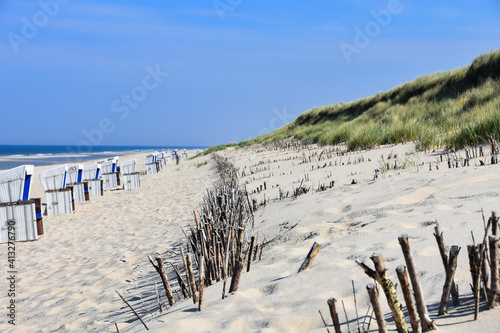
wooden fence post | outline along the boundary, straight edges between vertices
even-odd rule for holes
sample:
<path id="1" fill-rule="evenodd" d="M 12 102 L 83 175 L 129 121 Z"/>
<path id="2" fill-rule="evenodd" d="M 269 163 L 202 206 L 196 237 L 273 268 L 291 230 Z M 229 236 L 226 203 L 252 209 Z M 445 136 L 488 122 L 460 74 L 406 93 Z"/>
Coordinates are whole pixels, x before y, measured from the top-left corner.
<path id="1" fill-rule="evenodd" d="M 404 297 L 407 309 L 410 319 L 411 326 L 414 333 L 421 333 L 421 328 L 420 324 L 417 310 L 413 301 L 412 294 L 408 280 L 406 271 L 406 267 L 401 265 L 396 268 L 397 275 L 400 282 L 401 287 Z"/>
<path id="2" fill-rule="evenodd" d="M 385 326 L 385 322 L 378 298 L 378 291 L 375 285 L 376 284 L 371 283 L 366 286 L 369 296 L 370 301 L 372 305 L 376 319 L 379 330 L 378 329 L 379 333 L 386 333 L 387 331 Z"/>
<path id="3" fill-rule="evenodd" d="M 249 272 L 251 267 L 252 257 L 252 253 L 254 246 L 255 241 L 255 237 L 253 236 L 252 235 L 251 240 L 250 247 L 248 251 L 248 257 L 247 268 L 247 272 Z"/>
<path id="4" fill-rule="evenodd" d="M 201 311 L 202 311 L 203 301 L 204 283 L 205 277 L 205 264 L 204 257 L 200 256 L 199 276 L 200 283 L 199 281 L 200 286 L 199 291 L 199 295 L 198 310 Z"/>
<path id="5" fill-rule="evenodd" d="M 447 313 L 447 306 L 450 295 L 452 282 L 454 277 L 455 272 L 457 263 L 457 258 L 461 247 L 456 246 L 452 246 L 449 257 L 448 268 L 446 274 L 446 278 L 445 283 L 443 287 L 443 292 L 438 313 L 438 316 L 443 315 Z"/>
<path id="6" fill-rule="evenodd" d="M 440 230 L 438 222 L 436 221 L 435 231 L 434 235 L 436 239 L 443 264 L 446 273 L 448 270 L 448 255 L 447 255 L 442 231 Z M 453 279 L 451 287 L 451 294 L 453 301 L 453 305 L 456 306 L 460 305 L 458 288 Z"/>
<path id="7" fill-rule="evenodd" d="M 492 308 L 496 307 L 498 295 L 500 290 L 499 285 L 499 268 L 498 247 L 499 241 L 498 236 L 490 235 L 489 238 L 489 242 L 491 263 L 491 283 L 489 295 L 488 300 L 488 309 L 492 309 Z"/>
<path id="8" fill-rule="evenodd" d="M 340 324 L 338 314 L 336 307 L 336 302 L 337 302 L 335 298 L 329 298 L 327 301 L 327 303 L 329 307 L 330 313 L 336 333 L 341 333 Z"/>
<path id="9" fill-rule="evenodd" d="M 320 249 L 320 245 L 317 243 L 315 241 L 301 266 L 298 271 L 298 273 L 308 268 L 311 264 L 313 260 L 319 251 Z"/>
<path id="10" fill-rule="evenodd" d="M 434 322 L 430 318 L 420 285 L 419 275 L 418 275 L 410 250 L 408 235 L 405 234 L 399 237 L 398 239 L 402 249 L 411 283 L 412 285 L 418 312 L 420 319 L 423 333 L 424 332 L 438 329 Z"/>
<path id="11" fill-rule="evenodd" d="M 156 266 L 149 255 L 148 258 L 150 262 L 156 270 L 160 276 L 166 293 L 167 298 L 169 302 L 169 305 L 173 305 L 175 302 L 170 285 L 169 284 L 164 268 L 162 259 L 159 257 L 156 258 L 157 264 Z"/>
<path id="12" fill-rule="evenodd" d="M 193 304 L 196 304 L 198 301 L 197 290 L 193 269 L 190 254 L 187 254 L 186 257 L 187 271 L 189 282 L 191 289 L 191 293 L 193 297 Z"/>
<path id="13" fill-rule="evenodd" d="M 408 331 L 407 327 L 403 313 L 401 309 L 401 305 L 398 300 L 396 288 L 392 282 L 389 278 L 387 269 L 386 269 L 384 260 L 382 254 L 373 254 L 371 258 L 374 263 L 377 276 L 377 280 L 378 280 L 385 294 L 395 322 L 397 329 L 398 333 L 407 333 Z"/>

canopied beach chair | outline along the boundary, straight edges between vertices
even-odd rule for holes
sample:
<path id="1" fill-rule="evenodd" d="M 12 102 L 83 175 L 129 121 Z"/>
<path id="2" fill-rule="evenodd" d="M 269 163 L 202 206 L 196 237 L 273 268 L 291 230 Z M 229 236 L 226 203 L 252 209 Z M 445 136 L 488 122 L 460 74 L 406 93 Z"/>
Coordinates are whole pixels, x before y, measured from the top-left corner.
<path id="1" fill-rule="evenodd" d="M 147 170 L 147 174 L 154 174 L 159 172 L 160 170 L 159 162 L 157 160 L 157 153 L 155 152 L 150 154 L 149 154 L 144 157 L 144 162 Z"/>
<path id="2" fill-rule="evenodd" d="M 103 182 L 100 178 L 100 165 L 96 163 L 88 166 L 84 166 L 83 173 L 83 181 L 88 184 L 88 190 L 89 195 L 94 196 L 103 196 Z"/>
<path id="3" fill-rule="evenodd" d="M 167 164 L 171 164 L 173 160 L 172 153 L 171 149 L 170 151 L 169 149 L 166 153 L 165 157 L 166 163 Z"/>
<path id="4" fill-rule="evenodd" d="M 187 155 L 187 153 L 186 149 L 183 149 L 181 153 L 181 158 L 185 159 L 185 158 L 189 157 Z"/>
<path id="5" fill-rule="evenodd" d="M 39 235 L 43 235 L 43 220 L 41 210 L 41 198 L 29 199 L 30 195 L 34 166 L 32 165 L 24 165 L 12 169 L 0 172 L 0 243 L 31 240 L 37 240 Z"/>
<path id="6" fill-rule="evenodd" d="M 73 187 L 73 194 L 75 202 L 81 202 L 88 201 L 90 198 L 89 194 L 88 183 L 83 181 L 83 171 L 84 167 L 83 164 L 78 164 L 68 168 L 67 177 L 67 187 Z"/>
<path id="7" fill-rule="evenodd" d="M 63 165 L 40 172 L 40 179 L 46 194 L 47 206 L 47 215 L 51 215 L 67 213 L 70 214 L 75 210 L 73 194 L 73 187 L 66 187 L 68 166 Z"/>
<path id="8" fill-rule="evenodd" d="M 113 157 L 106 160 L 98 162 L 101 168 L 101 178 L 103 181 L 103 187 L 106 188 L 116 187 L 120 185 L 120 174 L 118 166 L 118 157 Z"/>
<path id="9" fill-rule="evenodd" d="M 123 184 L 124 191 L 125 190 L 133 189 L 141 187 L 140 186 L 140 181 L 139 172 L 135 172 L 136 166 L 136 159 L 133 159 L 120 163 L 120 170 L 122 174 Z"/>
<path id="10" fill-rule="evenodd" d="M 166 165 L 166 153 L 163 151 L 161 151 L 157 153 L 157 161 L 159 162 L 160 168 L 161 168 Z"/>

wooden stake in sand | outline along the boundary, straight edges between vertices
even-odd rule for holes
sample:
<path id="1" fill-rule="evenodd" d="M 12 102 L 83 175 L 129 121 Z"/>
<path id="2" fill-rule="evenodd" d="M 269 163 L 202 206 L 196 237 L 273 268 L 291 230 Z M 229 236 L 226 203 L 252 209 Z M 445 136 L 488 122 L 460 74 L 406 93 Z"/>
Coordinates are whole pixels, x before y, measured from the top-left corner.
<path id="1" fill-rule="evenodd" d="M 243 237 L 244 229 L 239 227 L 238 232 L 238 243 L 237 250 L 233 272 L 233 274 L 229 291 L 229 293 L 235 292 L 237 291 L 239 287 L 239 283 L 244 264 L 242 256 L 242 251 Z"/>
<path id="2" fill-rule="evenodd" d="M 336 307 L 336 302 L 337 302 L 335 298 L 329 298 L 327 301 L 327 303 L 329 307 L 330 313 L 335 330 L 336 333 L 341 333 L 340 324 L 338 314 Z"/>
<path id="3" fill-rule="evenodd" d="M 180 250 L 182 259 L 185 270 L 186 277 L 187 287 L 189 291 L 189 296 L 191 296 L 191 288 L 189 276 L 186 259 L 186 257 L 182 246 L 181 245 Z"/>
<path id="4" fill-rule="evenodd" d="M 372 305 L 376 319 L 379 330 L 377 331 L 380 333 L 386 333 L 387 331 L 385 326 L 385 322 L 378 298 L 378 292 L 376 287 L 375 284 L 371 283 L 366 286 L 369 295 L 370 301 Z"/>
<path id="5" fill-rule="evenodd" d="M 392 282 L 389 278 L 388 271 L 385 266 L 385 263 L 382 254 L 373 254 L 371 258 L 374 263 L 377 274 L 377 279 L 381 285 L 381 286 L 384 291 L 396 325 L 398 333 L 407 333 L 408 331 L 401 305 L 398 300 L 396 288 Z"/>
<path id="6" fill-rule="evenodd" d="M 455 272 L 457 263 L 457 257 L 461 248 L 457 246 L 452 246 L 449 257 L 448 268 L 446 274 L 446 278 L 445 283 L 443 287 L 443 292 L 439 309 L 438 316 L 443 315 L 447 313 L 447 306 L 450 295 L 452 282 L 454 277 Z"/>
<path id="7" fill-rule="evenodd" d="M 189 298 L 190 296 L 190 292 L 188 288 L 184 282 L 178 269 L 177 266 L 176 266 L 170 262 L 170 264 L 174 270 L 175 271 L 177 280 L 183 294 L 184 298 Z"/>
<path id="8" fill-rule="evenodd" d="M 133 308 L 124 298 L 116 289 L 115 291 L 126 304 L 133 312 L 136 316 L 141 322 L 148 331 L 149 329 L 142 319 L 139 315 Z"/>
<path id="9" fill-rule="evenodd" d="M 191 293 L 193 297 L 193 304 L 195 304 L 198 302 L 197 289 L 194 275 L 192 265 L 191 258 L 190 254 L 187 254 L 186 257 L 187 272 L 190 286 L 191 288 Z"/>
<path id="10" fill-rule="evenodd" d="M 251 238 L 250 249 L 248 251 L 248 257 L 247 268 L 247 272 L 249 272 L 251 267 L 252 257 L 252 253 L 254 246 L 255 241 L 255 237 L 253 235 Z"/>
<path id="11" fill-rule="evenodd" d="M 200 311 L 202 310 L 203 302 L 204 283 L 205 277 L 205 270 L 204 257 L 200 255 L 199 277 L 199 297 L 198 310 Z"/>
<path id="12" fill-rule="evenodd" d="M 198 215 L 196 211 L 194 209 L 193 212 L 197 228 L 200 229 L 200 225 Z"/>
<path id="13" fill-rule="evenodd" d="M 492 309 L 498 305 L 497 299 L 500 291 L 499 280 L 499 263 L 498 250 L 499 240 L 498 236 L 490 235 L 489 238 L 490 253 L 491 263 L 491 285 L 488 297 L 488 309 Z"/>
<path id="14" fill-rule="evenodd" d="M 481 269 L 484 259 L 485 261 L 486 250 L 486 246 L 483 246 L 486 244 L 486 240 L 488 236 L 488 232 L 490 227 L 494 221 L 496 216 L 496 212 L 492 212 L 492 217 L 488 221 L 487 225 L 485 227 L 485 231 L 482 244 L 481 250 L 479 256 L 479 260 L 477 264 L 477 277 L 474 282 L 474 286 L 473 288 L 475 304 L 474 313 L 474 320 L 477 320 L 478 315 L 479 311 L 479 302 L 480 290 L 479 285 L 481 278 Z M 483 220 L 484 222 L 484 215 Z M 495 221 L 498 222 L 498 220 Z"/>
<path id="15" fill-rule="evenodd" d="M 491 222 L 492 234 L 496 236 L 498 235 L 498 231 L 499 217 L 498 218 L 495 211 L 492 211 L 492 215 L 490 219 L 492 220 Z"/>
<path id="16" fill-rule="evenodd" d="M 420 319 L 423 333 L 430 330 L 436 330 L 437 328 L 434 322 L 430 318 L 420 285 L 419 275 L 418 275 L 410 250 L 408 235 L 404 234 L 398 238 L 403 253 L 413 289 L 414 294 L 418 312 Z"/>
<path id="17" fill-rule="evenodd" d="M 302 271 L 307 269 L 311 264 L 313 260 L 319 251 L 320 249 L 320 245 L 317 243 L 315 241 L 311 248 L 303 263 L 302 264 L 299 269 L 298 272 L 299 273 Z"/>
<path id="18" fill-rule="evenodd" d="M 413 333 L 421 333 L 421 328 L 419 320 L 418 313 L 414 304 L 410 287 L 408 280 L 406 271 L 406 267 L 401 265 L 396 268 L 397 275 L 400 282 L 401 288 L 403 292 L 404 297 L 407 309 L 410 319 L 410 321 Z"/>
<path id="19" fill-rule="evenodd" d="M 448 261 L 449 261 L 444 242 L 442 231 L 440 230 L 438 222 L 436 221 L 435 231 L 434 235 L 436 239 L 442 260 L 445 271 L 446 273 L 448 270 Z M 453 279 L 451 287 L 451 295 L 453 299 L 453 305 L 456 306 L 460 305 L 458 289 Z"/>
<path id="20" fill-rule="evenodd" d="M 488 292 L 491 286 L 490 281 L 490 266 L 487 255 L 483 259 L 482 265 L 480 269 L 481 269 L 481 277 L 485 291 Z M 485 244 L 478 244 L 478 250 L 480 254 L 483 249 L 483 246 L 485 246 Z M 479 258 L 478 254 L 476 258 Z M 479 261 L 479 260 L 480 259 L 476 260 Z"/>
<path id="21" fill-rule="evenodd" d="M 171 306 L 175 303 L 175 300 L 173 296 L 171 288 L 164 270 L 163 260 L 159 257 L 156 258 L 157 264 L 156 266 L 151 258 L 148 254 L 148 258 L 150 262 L 156 270 L 160 276 L 162 280 L 168 301 Z"/>

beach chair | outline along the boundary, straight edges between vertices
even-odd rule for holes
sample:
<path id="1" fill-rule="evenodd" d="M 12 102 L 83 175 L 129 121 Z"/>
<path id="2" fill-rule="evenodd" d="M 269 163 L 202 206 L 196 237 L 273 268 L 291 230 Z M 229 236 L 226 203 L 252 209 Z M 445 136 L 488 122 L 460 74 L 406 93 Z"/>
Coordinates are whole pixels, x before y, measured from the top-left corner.
<path id="1" fill-rule="evenodd" d="M 84 167 L 83 172 L 83 181 L 88 184 L 88 192 L 90 196 L 103 196 L 103 182 L 100 178 L 100 165 L 96 163 L 95 164 Z"/>
<path id="2" fill-rule="evenodd" d="M 72 214 L 75 209 L 73 193 L 73 188 L 66 186 L 68 166 L 63 165 L 40 172 L 40 180 L 45 191 L 47 204 L 47 215 L 64 214 Z"/>
<path id="3" fill-rule="evenodd" d="M 183 149 L 181 153 L 181 158 L 184 159 L 188 157 L 186 149 Z"/>
<path id="4" fill-rule="evenodd" d="M 147 174 L 155 174 L 159 172 L 160 171 L 159 164 L 157 161 L 157 153 L 155 152 L 156 153 L 152 153 L 145 156 L 144 159 L 145 167 L 146 165 Z"/>
<path id="5" fill-rule="evenodd" d="M 135 172 L 136 164 L 136 159 L 131 159 L 131 160 L 121 163 L 120 164 L 120 170 L 122 174 L 123 184 L 123 189 L 126 190 L 135 189 L 140 187 L 140 181 L 139 172 Z"/>
<path id="6" fill-rule="evenodd" d="M 173 159 L 172 157 L 172 153 L 171 150 L 169 150 L 166 152 L 165 161 L 166 159 L 166 164 L 171 164 Z"/>
<path id="7" fill-rule="evenodd" d="M 75 202 L 82 202 L 87 201 L 90 199 L 88 187 L 88 183 L 83 181 L 83 171 L 84 167 L 83 164 L 78 164 L 68 168 L 67 177 L 67 187 L 73 187 L 73 194 Z"/>
<path id="8" fill-rule="evenodd" d="M 120 185 L 120 174 L 118 164 L 118 157 L 113 157 L 106 160 L 98 162 L 101 168 L 101 178 L 103 181 L 103 188 L 109 188 L 116 187 Z"/>
<path id="9" fill-rule="evenodd" d="M 4 243 L 18 241 L 37 240 L 39 236 L 43 235 L 43 219 L 41 209 L 41 198 L 29 199 L 34 169 L 34 165 L 23 165 L 15 168 L 0 172 L 0 243 Z"/>
<path id="10" fill-rule="evenodd" d="M 167 156 L 165 151 L 162 151 L 158 153 L 158 161 L 160 165 L 160 168 L 163 168 L 167 163 L 166 159 L 167 157 Z"/>
<path id="11" fill-rule="evenodd" d="M 163 166 L 160 159 L 162 155 L 160 152 L 156 152 L 154 153 L 155 157 L 155 160 L 154 160 L 157 167 L 157 171 L 160 172 Z"/>

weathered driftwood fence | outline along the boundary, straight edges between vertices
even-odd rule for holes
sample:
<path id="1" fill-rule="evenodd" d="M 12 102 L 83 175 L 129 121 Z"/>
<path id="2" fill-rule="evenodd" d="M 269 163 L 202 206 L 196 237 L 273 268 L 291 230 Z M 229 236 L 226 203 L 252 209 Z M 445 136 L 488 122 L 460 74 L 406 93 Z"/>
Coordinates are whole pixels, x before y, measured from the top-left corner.
<path id="1" fill-rule="evenodd" d="M 474 319 L 477 319 L 481 301 L 490 309 L 497 307 L 500 300 L 499 253 L 499 219 L 494 211 L 488 221 L 484 221 L 484 236 L 481 244 L 475 244 L 474 237 L 472 237 L 474 244 L 467 246 L 472 280 L 471 286 L 474 297 Z M 403 235 L 398 238 L 402 250 L 406 265 L 401 265 L 396 268 L 397 275 L 406 305 L 408 317 L 412 332 L 424 332 L 438 329 L 434 321 L 430 318 L 420 285 L 419 276 L 412 257 L 408 235 Z M 396 288 L 390 277 L 381 254 L 373 254 L 371 258 L 374 264 L 375 270 L 357 259 L 356 262 L 374 282 L 366 286 L 370 301 L 378 326 L 378 332 L 387 332 L 386 325 L 379 301 L 380 288 L 385 295 L 389 306 L 398 332 L 408 332 L 407 320 L 404 315 L 402 304 L 399 302 Z M 457 264 L 457 258 L 460 252 L 460 247 L 456 245 L 450 247 L 449 253 L 447 253 L 442 232 L 437 221 L 434 234 L 441 256 L 445 272 L 445 279 L 443 283 L 443 290 L 437 314 L 439 316 L 447 314 L 450 297 L 455 307 L 460 305 L 458 286 L 454 283 L 454 275 Z M 327 302 L 336 333 L 341 333 L 338 310 L 336 305 L 337 299 L 329 298 Z M 358 324 L 358 332 L 362 331 Z M 348 326 L 349 320 L 345 319 Z"/>
<path id="2" fill-rule="evenodd" d="M 185 234 L 187 242 L 186 244 L 187 254 L 184 247 L 179 248 L 185 273 L 184 278 L 178 267 L 171 263 L 181 292 L 184 298 L 192 298 L 194 304 L 198 303 L 199 312 L 203 307 L 203 294 L 204 288 L 222 281 L 222 298 L 226 298 L 227 292 L 232 293 L 238 290 L 242 273 L 246 262 L 246 271 L 250 270 L 252 261 L 256 261 L 258 252 L 262 253 L 263 244 L 258 244 L 254 235 L 250 236 L 249 230 L 253 229 L 253 209 L 246 191 L 239 186 L 237 169 L 228 160 L 214 154 L 215 164 L 220 178 L 214 185 L 213 189 L 207 190 L 202 203 L 197 211 L 193 211 L 193 224 Z M 151 263 L 160 276 L 170 307 L 176 302 L 161 258 L 156 258 L 157 264 L 149 257 Z M 180 300 L 179 291 L 174 291 Z M 197 276 L 194 268 L 197 267 Z"/>

